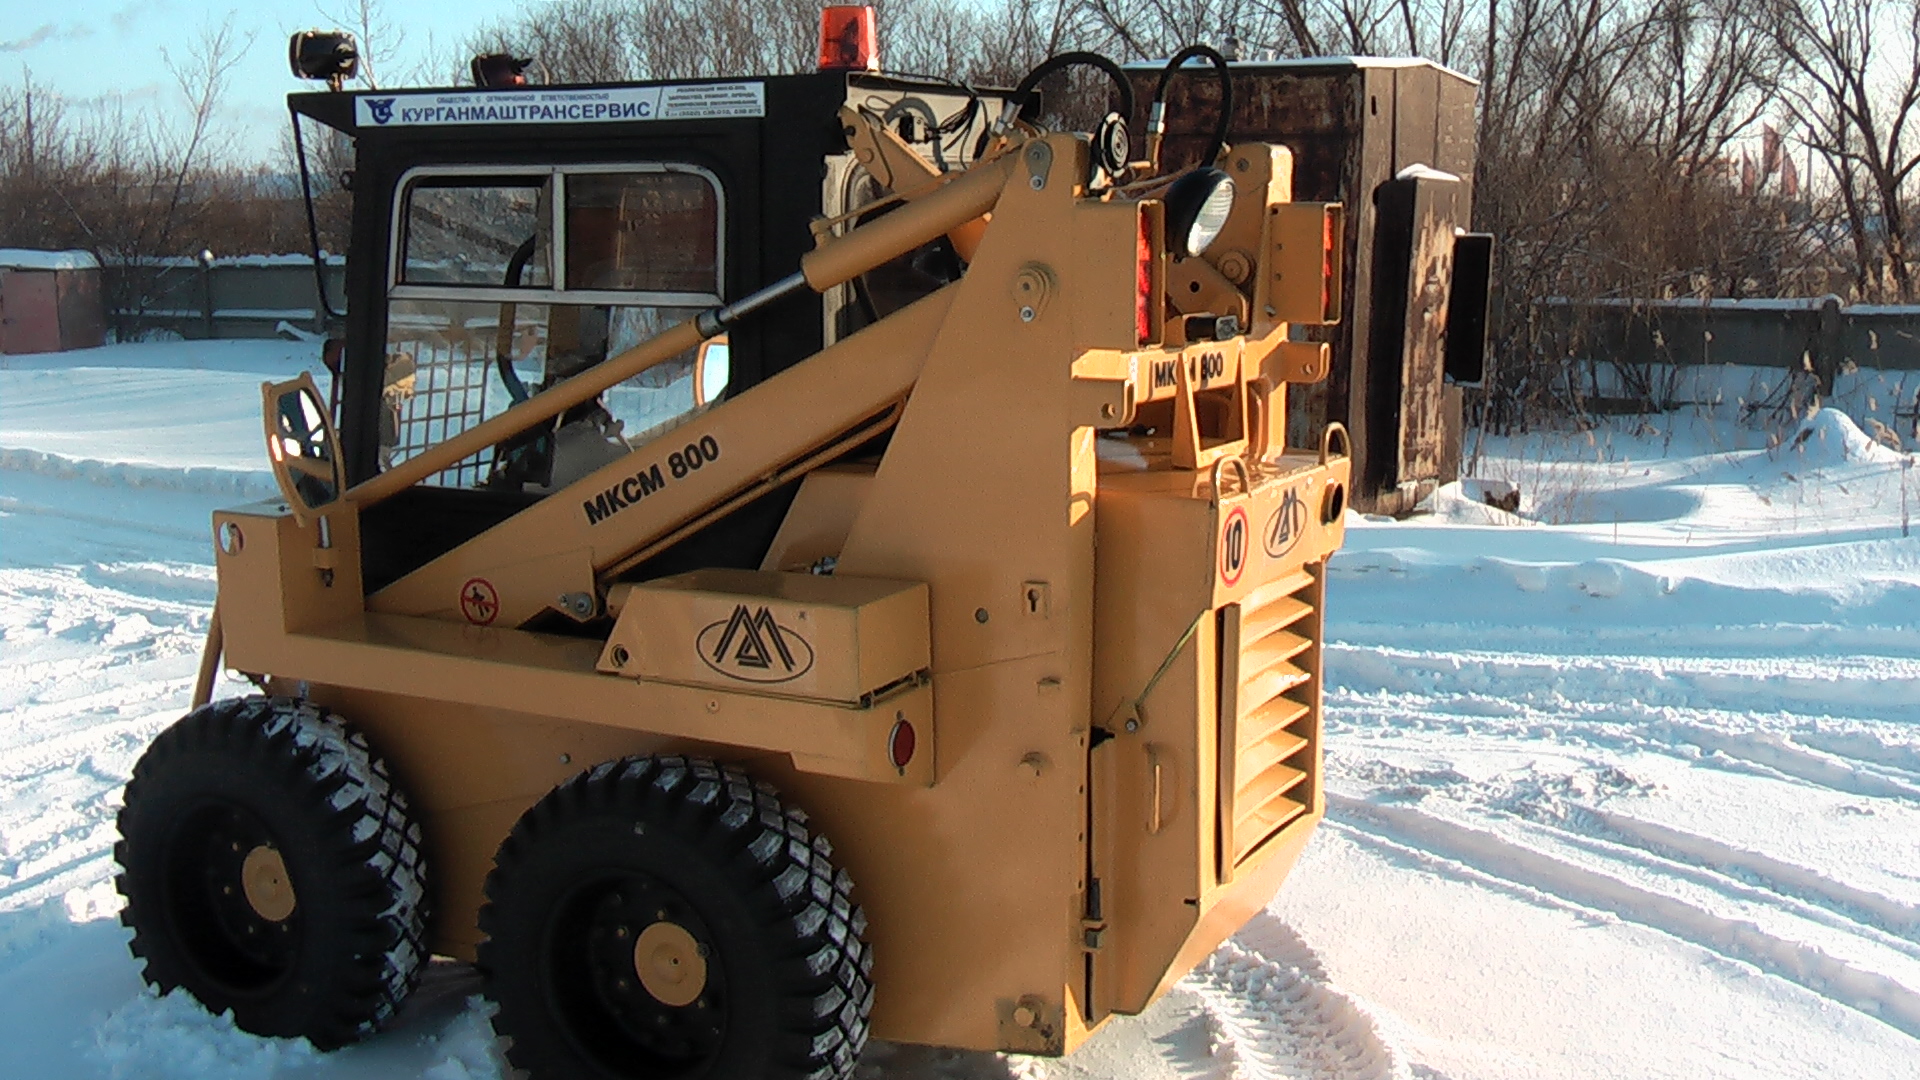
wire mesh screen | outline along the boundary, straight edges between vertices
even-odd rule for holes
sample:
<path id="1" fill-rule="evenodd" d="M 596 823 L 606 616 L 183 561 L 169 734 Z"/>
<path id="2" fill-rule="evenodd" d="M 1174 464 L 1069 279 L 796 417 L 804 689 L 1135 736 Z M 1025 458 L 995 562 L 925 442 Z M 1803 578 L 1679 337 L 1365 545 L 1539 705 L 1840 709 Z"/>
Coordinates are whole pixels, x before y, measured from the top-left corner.
<path id="1" fill-rule="evenodd" d="M 622 352 L 693 313 L 690 309 L 626 305 L 563 305 L 399 299 L 390 305 L 381 438 L 381 468 L 390 468 L 463 433 L 527 398 Z M 694 391 L 694 351 L 690 351 L 609 388 L 594 401 L 577 408 L 544 439 L 510 439 L 468 457 L 426 479 L 427 484 L 445 488 L 549 491 L 565 485 L 695 414 L 705 399 Z M 708 398 L 718 396 L 728 380 L 724 349 L 717 370 L 708 370 Z"/>
<path id="2" fill-rule="evenodd" d="M 422 339 L 412 342 L 416 381 L 413 395 L 401 402 L 398 435 L 393 455 L 394 462 L 403 461 L 480 423 L 488 415 L 487 400 L 492 363 L 486 346 L 476 339 Z M 485 478 L 491 462 L 491 450 L 479 452 L 434 475 L 427 483 L 449 487 L 478 487 Z"/>

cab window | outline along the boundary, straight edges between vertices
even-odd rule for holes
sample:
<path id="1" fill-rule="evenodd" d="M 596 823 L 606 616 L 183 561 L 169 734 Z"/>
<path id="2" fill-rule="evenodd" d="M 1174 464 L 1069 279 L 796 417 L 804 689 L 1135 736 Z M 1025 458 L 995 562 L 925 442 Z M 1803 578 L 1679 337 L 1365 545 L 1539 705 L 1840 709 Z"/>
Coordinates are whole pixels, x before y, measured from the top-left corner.
<path id="1" fill-rule="evenodd" d="M 406 179 L 396 208 L 379 436 L 380 468 L 390 467 L 721 302 L 724 192 L 711 174 L 691 166 L 650 165 L 513 171 L 418 170 Z M 719 395 L 697 384 L 691 351 L 625 381 L 553 421 L 454 465 L 429 481 L 438 486 L 543 493 L 562 488 L 689 418 Z"/>

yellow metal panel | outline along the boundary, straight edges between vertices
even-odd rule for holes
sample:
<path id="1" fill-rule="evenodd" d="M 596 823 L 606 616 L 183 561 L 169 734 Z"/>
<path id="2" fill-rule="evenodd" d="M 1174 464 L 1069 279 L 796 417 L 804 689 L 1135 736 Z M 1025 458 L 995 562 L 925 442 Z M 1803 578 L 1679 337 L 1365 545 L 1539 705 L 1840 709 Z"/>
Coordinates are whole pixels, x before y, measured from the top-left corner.
<path id="1" fill-rule="evenodd" d="M 360 611 L 355 588 L 357 551 L 328 587 L 318 571 L 283 554 L 310 555 L 314 525 L 301 527 L 271 503 L 257 512 L 221 511 L 216 520 L 238 522 L 246 538 L 237 554 L 220 554 L 220 606 L 235 613 L 227 641 L 227 666 L 288 680 L 414 697 L 468 707 L 490 708 L 788 755 L 800 769 L 890 783 L 932 784 L 933 755 L 918 752 L 902 770 L 889 759 L 888 739 L 895 723 L 906 720 L 929 746 L 934 732 L 930 686 L 907 685 L 862 707 L 615 677 L 595 671 L 602 645 L 592 640 Z M 286 612 L 299 613 L 290 628 Z"/>
<path id="2" fill-rule="evenodd" d="M 1327 203 L 1285 203 L 1272 206 L 1268 228 L 1269 260 L 1267 273 L 1256 294 L 1256 303 L 1268 317 L 1287 323 L 1324 324 L 1339 322 L 1342 302 L 1338 239 L 1342 225 L 1342 205 Z"/>
<path id="3" fill-rule="evenodd" d="M 1030 1052 L 1064 1052 L 1074 1031 L 1060 1028 L 1069 978 L 1078 983 L 1082 964 L 1078 902 L 1085 885 L 1081 843 L 1086 735 L 1070 730 L 1071 703 L 1060 687 L 1062 657 L 1047 654 L 935 676 L 933 691 L 942 714 L 935 740 L 941 780 L 931 789 L 873 785 L 757 767 L 809 814 L 855 882 L 874 946 L 876 999 L 872 1031 L 876 1038 L 979 1049 L 1017 1048 Z M 1009 1044 L 1003 1022 L 1025 1000 L 1042 1021 Z M 997 708 L 1002 721 L 987 720 Z"/>
<path id="4" fill-rule="evenodd" d="M 806 570 L 828 557 L 837 559 L 869 489 L 874 472 L 872 465 L 839 465 L 818 469 L 806 476 L 760 567 L 764 570 Z"/>
<path id="5" fill-rule="evenodd" d="M 1247 491 L 1237 482 L 1222 495 L 1207 472 L 1107 471 L 1100 477 L 1095 715 L 1115 736 L 1095 751 L 1096 814 L 1096 852 L 1108 905 L 1096 1005 L 1125 1013 L 1142 1009 L 1270 897 L 1274 863 L 1290 862 L 1318 818 L 1313 777 L 1318 769 L 1318 698 L 1297 702 L 1284 691 L 1318 690 L 1318 581 L 1311 567 L 1338 543 L 1341 523 L 1322 520 L 1324 492 L 1346 481 L 1346 461 L 1291 451 L 1253 464 Z M 1166 460 L 1154 440 L 1130 440 L 1149 465 Z"/>
<path id="6" fill-rule="evenodd" d="M 600 660 L 599 670 L 621 675 L 854 704 L 927 671 L 930 662 L 927 592 L 925 584 L 856 577 L 709 568 L 643 583 L 633 587 Z"/>

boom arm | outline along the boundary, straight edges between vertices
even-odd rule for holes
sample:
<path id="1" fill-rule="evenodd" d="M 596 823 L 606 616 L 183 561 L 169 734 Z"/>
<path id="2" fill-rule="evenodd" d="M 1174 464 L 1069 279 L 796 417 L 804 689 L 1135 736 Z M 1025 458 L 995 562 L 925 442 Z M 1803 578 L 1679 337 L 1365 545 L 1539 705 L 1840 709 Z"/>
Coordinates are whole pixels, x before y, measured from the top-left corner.
<path id="1" fill-rule="evenodd" d="M 1016 155 L 1004 154 L 982 162 L 897 211 L 832 239 L 802 258 L 802 270 L 729 305 L 706 311 L 479 424 L 352 488 L 345 498 L 364 509 L 594 397 L 613 386 L 724 332 L 734 321 L 806 287 L 821 293 L 986 214 L 997 200 Z"/>
<path id="2" fill-rule="evenodd" d="M 455 615 L 463 587 L 480 577 L 499 595 L 498 625 L 516 625 L 552 606 L 582 620 L 599 613 L 600 582 L 725 513 L 873 437 L 894 423 L 942 320 L 947 300 L 937 294 L 663 435 L 434 560 L 369 598 L 371 610 L 414 615 Z M 821 292 L 982 217 L 998 202 L 1021 156 L 1011 152 L 979 163 L 948 181 L 909 192 L 907 206 L 825 241 L 802 259 L 802 270 L 725 308 L 709 310 L 353 488 L 347 498 L 361 507 L 377 502 L 690 348 L 766 303 L 806 288 Z"/>

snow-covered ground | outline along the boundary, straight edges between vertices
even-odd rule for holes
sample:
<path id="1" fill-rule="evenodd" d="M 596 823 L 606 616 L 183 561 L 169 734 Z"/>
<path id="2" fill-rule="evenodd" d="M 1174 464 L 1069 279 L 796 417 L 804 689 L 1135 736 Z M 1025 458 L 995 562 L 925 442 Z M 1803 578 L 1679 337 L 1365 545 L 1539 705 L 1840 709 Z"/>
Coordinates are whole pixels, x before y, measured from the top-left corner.
<path id="1" fill-rule="evenodd" d="M 1743 391 L 1698 412 L 1586 434 L 1475 440 L 1474 482 L 1441 493 L 1431 515 L 1399 523 L 1355 520 L 1331 576 L 1327 679 L 1330 818 L 1271 907 L 1148 1015 L 1115 1023 L 1073 1057 L 1054 1062 L 875 1045 L 861 1066 L 867 1078 L 1157 1078 L 1920 1077 L 1920 537 L 1901 536 L 1903 494 L 1920 517 L 1920 472 L 1837 410 L 1771 432 L 1735 421 Z M 213 590 L 205 522 L 213 507 L 270 490 L 259 456 L 258 383 L 316 365 L 311 344 L 225 342 L 143 345 L 0 361 L 0 1077 L 491 1078 L 501 1074 L 469 973 L 437 966 L 396 1032 L 332 1056 L 240 1033 L 187 1000 L 145 994 L 117 923 L 109 850 L 120 787 L 146 741 L 183 711 Z M 1862 421 L 1914 396 L 1904 383 L 1841 401 Z M 1522 494 L 1518 515 L 1482 503 L 1510 482 Z"/>

